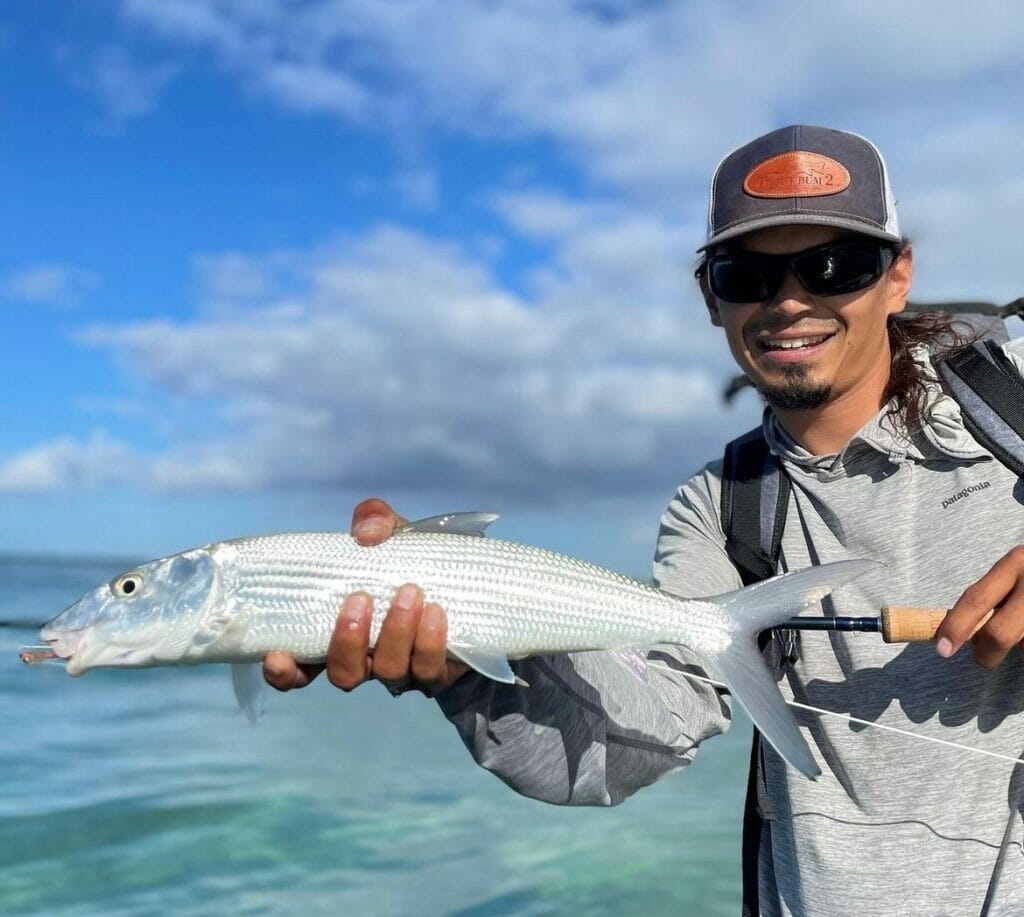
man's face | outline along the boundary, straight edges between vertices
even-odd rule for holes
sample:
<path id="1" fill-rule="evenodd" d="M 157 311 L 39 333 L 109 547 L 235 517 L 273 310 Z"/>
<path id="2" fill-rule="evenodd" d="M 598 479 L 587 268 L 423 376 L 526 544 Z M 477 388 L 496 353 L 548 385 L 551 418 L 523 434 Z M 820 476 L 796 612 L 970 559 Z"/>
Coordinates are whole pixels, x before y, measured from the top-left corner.
<path id="1" fill-rule="evenodd" d="M 706 290 L 705 297 L 713 323 L 724 328 L 735 361 L 773 407 L 786 411 L 811 410 L 840 399 L 861 397 L 877 400 L 888 379 L 890 360 L 887 330 L 887 316 L 903 310 L 910 287 L 911 263 L 908 251 L 873 285 L 853 293 L 830 296 L 810 294 L 790 270 L 776 294 L 766 301 L 739 304 L 722 301 Z M 850 235 L 830 228 L 807 226 L 785 226 L 751 232 L 730 244 L 733 248 L 768 254 L 791 254 Z"/>

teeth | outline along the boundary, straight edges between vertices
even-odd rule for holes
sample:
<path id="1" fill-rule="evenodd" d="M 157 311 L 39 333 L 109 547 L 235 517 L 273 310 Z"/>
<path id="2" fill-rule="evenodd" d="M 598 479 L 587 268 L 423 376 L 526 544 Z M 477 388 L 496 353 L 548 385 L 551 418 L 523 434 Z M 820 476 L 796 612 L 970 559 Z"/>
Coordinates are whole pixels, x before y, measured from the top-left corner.
<path id="1" fill-rule="evenodd" d="M 766 342 L 766 346 L 772 349 L 797 349 L 803 347 L 812 346 L 820 343 L 827 339 L 828 335 L 820 335 L 822 336 L 797 338 L 792 339 Z"/>

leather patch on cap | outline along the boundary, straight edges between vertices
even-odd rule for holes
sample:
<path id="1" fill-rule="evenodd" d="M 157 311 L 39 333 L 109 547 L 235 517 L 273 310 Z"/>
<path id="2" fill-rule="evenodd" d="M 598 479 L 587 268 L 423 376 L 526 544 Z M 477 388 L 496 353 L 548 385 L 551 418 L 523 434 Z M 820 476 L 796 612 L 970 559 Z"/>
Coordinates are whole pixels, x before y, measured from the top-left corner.
<path id="1" fill-rule="evenodd" d="M 839 162 L 821 154 L 805 151 L 790 151 L 772 157 L 756 165 L 746 176 L 743 187 L 745 192 L 754 197 L 771 198 L 825 196 L 841 192 L 849 187 L 851 179 L 848 170 Z"/>

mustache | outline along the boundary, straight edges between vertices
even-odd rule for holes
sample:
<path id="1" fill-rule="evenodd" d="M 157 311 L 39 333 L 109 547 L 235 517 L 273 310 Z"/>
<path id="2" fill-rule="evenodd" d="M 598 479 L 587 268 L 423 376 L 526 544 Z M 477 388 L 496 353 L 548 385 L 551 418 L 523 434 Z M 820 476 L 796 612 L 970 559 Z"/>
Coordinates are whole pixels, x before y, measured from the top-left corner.
<path id="1" fill-rule="evenodd" d="M 767 316 L 751 323 L 748 327 L 749 332 L 758 335 L 766 334 L 770 335 L 779 333 L 783 331 L 795 331 L 808 336 L 831 334 L 840 330 L 841 324 L 837 321 L 825 321 L 813 319 L 802 319 L 794 322 L 783 319 Z"/>

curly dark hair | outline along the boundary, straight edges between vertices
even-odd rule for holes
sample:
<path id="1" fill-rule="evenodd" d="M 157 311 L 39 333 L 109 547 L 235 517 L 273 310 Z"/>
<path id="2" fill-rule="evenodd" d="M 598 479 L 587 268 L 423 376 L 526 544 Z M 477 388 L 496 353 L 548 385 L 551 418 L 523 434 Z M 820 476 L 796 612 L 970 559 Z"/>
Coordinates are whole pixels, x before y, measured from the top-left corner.
<path id="1" fill-rule="evenodd" d="M 972 344 L 982 336 L 983 332 L 968 322 L 940 310 L 909 309 L 888 317 L 887 328 L 890 350 L 890 375 L 883 393 L 883 402 L 890 405 L 885 417 L 893 426 L 909 432 L 920 428 L 929 406 L 929 384 L 932 378 L 927 368 L 914 358 L 914 351 L 923 347 L 935 363 L 940 362 Z M 897 258 L 912 253 L 910 238 L 904 236 L 895 248 Z"/>
<path id="2" fill-rule="evenodd" d="M 894 425 L 900 423 L 908 431 L 919 428 L 929 405 L 928 372 L 914 357 L 912 351 L 921 346 L 926 348 L 934 361 L 940 361 L 974 343 L 983 333 L 970 324 L 942 311 L 912 311 L 890 316 L 887 325 L 891 357 L 889 378 L 882 399 L 890 405 L 886 416 Z"/>

